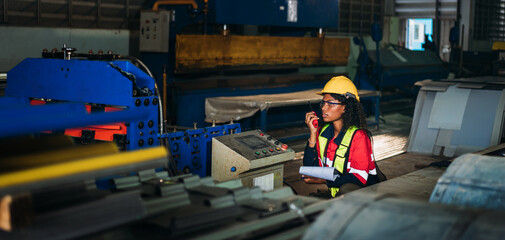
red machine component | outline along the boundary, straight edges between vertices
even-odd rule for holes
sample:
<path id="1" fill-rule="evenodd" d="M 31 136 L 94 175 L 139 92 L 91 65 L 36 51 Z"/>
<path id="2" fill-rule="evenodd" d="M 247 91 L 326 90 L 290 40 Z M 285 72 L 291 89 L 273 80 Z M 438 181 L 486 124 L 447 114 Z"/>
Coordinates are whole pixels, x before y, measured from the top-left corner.
<path id="1" fill-rule="evenodd" d="M 68 129 L 65 130 L 65 135 L 76 137 L 82 137 L 82 130 L 94 131 L 94 140 L 110 141 L 114 141 L 114 134 L 120 134 L 127 135 L 127 128 L 125 123 L 112 123 L 114 124 L 100 125 L 94 125 L 85 127 Z M 123 109 L 119 108 L 109 107 L 105 107 L 103 112 L 109 112 L 120 111 Z M 31 100 L 30 103 L 32 105 L 41 105 L 46 104 L 46 101 L 38 100 Z M 91 113 L 91 106 L 86 104 L 86 109 L 88 113 Z"/>

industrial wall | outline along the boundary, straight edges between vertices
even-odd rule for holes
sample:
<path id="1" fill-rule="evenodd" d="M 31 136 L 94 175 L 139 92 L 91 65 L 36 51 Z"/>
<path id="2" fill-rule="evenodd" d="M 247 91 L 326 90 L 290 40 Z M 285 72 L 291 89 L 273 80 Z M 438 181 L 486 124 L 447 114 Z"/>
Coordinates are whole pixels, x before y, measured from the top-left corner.
<path id="1" fill-rule="evenodd" d="M 100 49 L 106 52 L 110 50 L 114 53 L 125 55 L 130 55 L 130 30 L 120 29 L 90 29 L 68 28 L 24 27 L 6 27 L 0 26 L 0 64 L 0 72 L 6 72 L 24 59 L 30 57 L 41 58 L 41 53 L 44 48 L 51 49 L 56 48 L 60 51 L 64 44 L 70 47 L 76 48 L 78 52 L 86 53 L 90 50 L 96 53 Z M 134 45 L 139 46 L 136 42 Z"/>

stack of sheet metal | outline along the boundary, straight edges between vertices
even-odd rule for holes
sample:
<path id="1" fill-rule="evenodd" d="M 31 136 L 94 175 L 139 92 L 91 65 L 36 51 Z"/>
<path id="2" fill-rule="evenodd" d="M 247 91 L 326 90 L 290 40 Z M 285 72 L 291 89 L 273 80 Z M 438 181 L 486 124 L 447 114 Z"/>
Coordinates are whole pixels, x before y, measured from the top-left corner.
<path id="1" fill-rule="evenodd" d="M 61 239 L 75 237 L 110 227 L 137 219 L 146 213 L 140 197 L 140 191 L 113 192 L 96 188 L 95 179 L 113 175 L 127 175 L 133 171 L 143 171 L 165 166 L 167 162 L 167 152 L 163 147 L 147 149 L 143 151 L 119 152 L 116 145 L 112 142 L 99 144 L 75 146 L 71 138 L 64 136 L 49 136 L 40 138 L 28 137 L 2 139 L 1 149 L 4 154 L 0 162 L 0 203 L 1 207 L 0 230 L 1 238 L 13 239 L 26 238 L 40 239 L 44 238 Z"/>
<path id="2" fill-rule="evenodd" d="M 317 214 L 325 210 L 328 205 L 315 198 L 295 195 L 289 187 L 270 192 L 262 192 L 260 188 L 252 188 L 244 187 L 239 179 L 216 184 L 212 178 L 201 178 L 195 175 L 183 175 L 169 178 L 167 171 L 155 171 L 155 169 L 167 164 L 167 151 L 163 148 L 152 148 L 139 151 L 119 152 L 113 143 L 107 143 L 76 146 L 66 135 L 37 138 L 10 139 L 1 145 L 2 150 L 11 149 L 0 162 L 0 194 L 1 200 L 0 239 L 65 239 L 79 237 L 101 237 L 106 235 L 121 239 L 125 236 L 154 238 L 160 236 L 187 238 L 231 238 L 239 236 L 267 236 L 297 229 L 296 234 L 300 236 Z M 110 182 L 111 189 L 99 189 L 95 183 L 96 179 L 105 179 Z M 23 152 L 19 150 L 19 142 L 29 143 Z"/>

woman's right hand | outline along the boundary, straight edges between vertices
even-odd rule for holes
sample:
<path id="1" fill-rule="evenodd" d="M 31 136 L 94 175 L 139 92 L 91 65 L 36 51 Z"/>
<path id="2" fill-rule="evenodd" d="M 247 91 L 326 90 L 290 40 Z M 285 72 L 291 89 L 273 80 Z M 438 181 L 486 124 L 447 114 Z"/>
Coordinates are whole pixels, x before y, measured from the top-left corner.
<path id="1" fill-rule="evenodd" d="M 313 121 L 319 119 L 313 111 L 306 113 L 305 120 L 306 125 L 309 127 L 310 131 L 309 143 L 309 147 L 313 147 L 316 145 L 317 135 L 317 128 L 318 127 L 314 126 Z"/>
<path id="2" fill-rule="evenodd" d="M 309 128 L 311 132 L 317 132 L 317 127 L 314 126 L 313 123 L 314 120 L 318 120 L 319 119 L 316 115 L 315 112 L 311 111 L 312 112 L 307 112 L 305 118 L 305 122 L 306 124 Z"/>

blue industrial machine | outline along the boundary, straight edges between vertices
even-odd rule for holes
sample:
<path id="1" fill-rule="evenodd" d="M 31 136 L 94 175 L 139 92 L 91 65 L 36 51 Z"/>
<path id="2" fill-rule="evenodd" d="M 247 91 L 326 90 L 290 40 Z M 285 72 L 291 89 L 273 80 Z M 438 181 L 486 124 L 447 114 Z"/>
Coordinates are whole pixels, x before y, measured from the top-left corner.
<path id="1" fill-rule="evenodd" d="M 204 103 L 206 98 L 224 96 L 237 96 L 284 93 L 318 88 L 322 88 L 327 81 L 337 73 L 301 74 L 298 69 L 304 66 L 346 66 L 350 47 L 348 38 L 324 38 L 324 28 L 338 28 L 339 12 L 339 1 L 327 1 L 322 4 L 318 1 L 303 0 L 275 1 L 269 0 L 255 1 L 211 0 L 207 1 L 196 0 L 194 1 L 155 1 L 152 10 L 141 11 L 140 42 L 141 59 L 153 70 L 153 74 L 163 87 L 169 124 L 188 127 L 192 127 L 195 121 L 200 127 L 206 125 Z M 307 106 L 297 108 L 273 110 L 269 114 L 269 122 L 280 127 L 293 123 L 293 119 L 300 119 Z M 250 119 L 240 120 L 243 128 L 259 128 L 259 115 Z M 246 33 L 251 27 L 255 33 Z M 308 31 L 312 37 L 303 37 Z"/>
<path id="2" fill-rule="evenodd" d="M 75 59 L 66 60 L 62 59 L 32 59 L 28 58 L 21 62 L 8 73 L 8 85 L 5 91 L 5 96 L 29 99 L 38 99 L 50 102 L 70 102 L 85 103 L 91 106 L 93 112 L 105 112 L 105 106 L 113 106 L 120 110 L 144 110 L 147 114 L 145 118 L 125 123 L 126 128 L 126 134 L 115 134 L 111 136 L 121 149 L 131 150 L 159 145 L 158 132 L 159 127 L 158 112 L 159 98 L 154 94 L 155 90 L 154 80 L 131 63 L 127 61 L 95 61 Z M 66 130 L 63 126 L 61 130 Z M 71 121 L 80 119 L 71 119 Z"/>
<path id="3" fill-rule="evenodd" d="M 380 42 L 382 39 L 382 31 L 377 21 L 372 26 L 372 38 L 376 45 L 375 50 L 368 50 L 362 37 L 354 37 L 354 43 L 360 46 L 360 54 L 358 58 L 359 68 L 355 78 L 358 88 L 370 90 L 378 90 L 382 91 L 385 88 L 393 88 L 402 90 L 408 94 L 415 94 L 414 83 L 425 79 L 438 80 L 447 78 L 449 71 L 436 53 L 429 51 L 412 51 L 407 49 L 392 45 L 385 48 L 380 48 Z"/>
<path id="4" fill-rule="evenodd" d="M 327 1 L 321 4 L 321 2 L 306 0 L 268 1 L 246 0 L 248 1 L 224 0 L 218 1 L 209 1 L 210 5 L 210 12 L 215 14 L 215 20 L 208 23 L 228 24 L 257 25 L 291 27 L 303 27 L 338 28 L 338 15 L 339 1 Z"/>
<path id="5" fill-rule="evenodd" d="M 409 91 L 415 82 L 427 79 L 435 80 L 446 79 L 449 73 L 440 58 L 434 53 L 430 51 L 411 51 L 407 49 L 393 47 L 386 49 L 380 49 L 380 61 L 377 61 L 375 51 L 368 51 L 372 65 L 379 66 L 380 72 L 378 81 L 372 83 L 379 86 L 379 90 L 387 87 L 391 87 Z"/>
<path id="6" fill-rule="evenodd" d="M 5 138 L 29 134 L 38 133 L 49 130 L 63 130 L 68 128 L 124 121 L 133 121 L 145 118 L 150 114 L 145 109 L 117 111 L 118 112 L 87 114 L 84 103 L 63 103 L 34 106 L 30 105 L 28 99 L 8 97 L 2 97 L 0 100 L 0 112 L 3 117 L 0 121 L 1 125 L 0 130 L 0 138 Z"/>
<path id="7" fill-rule="evenodd" d="M 197 174 L 203 177 L 210 175 L 211 143 L 212 137 L 241 132 L 240 124 L 224 125 L 184 131 L 165 133 L 166 128 L 159 122 L 162 113 L 154 79 L 145 72 L 141 70 L 125 58 L 118 55 L 101 56 L 90 54 L 69 53 L 66 59 L 59 59 L 67 55 L 66 51 L 54 51 L 50 53 L 44 52 L 45 58 L 37 59 L 33 58 L 25 59 L 8 73 L 8 85 L 5 91 L 6 97 L 0 98 L 0 110 L 3 116 L 0 131 L 0 137 L 6 137 L 44 132 L 49 133 L 63 133 L 75 137 L 80 143 L 87 144 L 96 141 L 114 141 L 121 150 L 133 150 L 162 145 L 170 146 L 174 162 L 169 161 L 169 168 L 174 163 L 181 172 Z"/>

